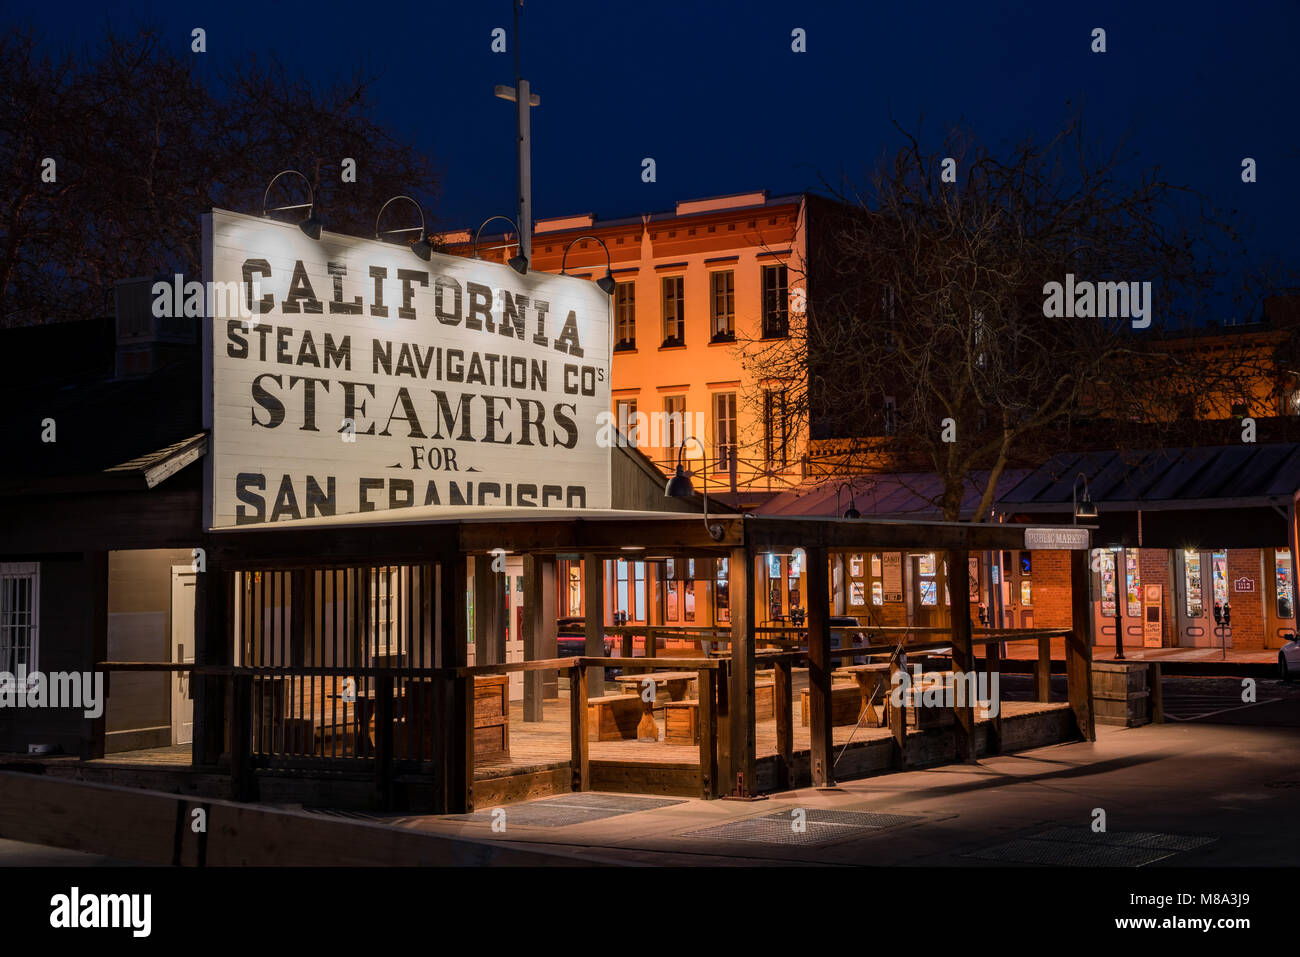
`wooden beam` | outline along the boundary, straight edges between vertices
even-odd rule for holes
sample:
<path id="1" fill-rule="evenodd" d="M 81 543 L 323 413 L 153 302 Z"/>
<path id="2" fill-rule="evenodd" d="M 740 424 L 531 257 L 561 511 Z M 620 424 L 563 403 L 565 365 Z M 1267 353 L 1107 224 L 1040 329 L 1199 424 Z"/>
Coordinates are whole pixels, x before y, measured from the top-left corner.
<path id="1" fill-rule="evenodd" d="M 435 744 L 435 805 L 439 813 L 465 813 L 472 805 L 472 775 L 468 774 L 473 758 L 473 678 L 455 676 L 436 680 L 437 708 Z M 466 559 L 457 552 L 449 552 L 442 557 L 437 569 L 438 586 L 436 652 L 436 667 L 452 669 L 464 667 L 467 662 L 467 606 L 468 588 Z"/>
<path id="2" fill-rule="evenodd" d="M 196 574 L 195 617 L 195 665 L 230 665 L 233 661 L 234 635 L 234 601 L 235 575 L 209 557 L 206 561 L 206 570 Z M 230 691 L 227 679 L 221 676 L 196 676 L 191 680 L 194 691 L 194 723 L 192 739 L 192 762 L 195 767 L 216 766 L 225 748 L 227 698 Z"/>
<path id="3" fill-rule="evenodd" d="M 718 744 L 715 687 L 716 683 L 715 670 L 703 669 L 697 672 L 701 796 L 705 801 L 719 797 L 718 764 Z"/>
<path id="4" fill-rule="evenodd" d="M 1035 700 L 1041 702 L 1050 702 L 1051 648 L 1051 637 L 1039 637 L 1037 641 L 1037 658 L 1034 665 Z"/>
<path id="5" fill-rule="evenodd" d="M 541 591 L 541 628 L 539 640 L 539 654 L 542 660 L 556 659 L 558 655 L 557 645 L 558 591 L 558 562 L 552 555 L 537 556 Z M 553 669 L 543 672 L 543 699 L 548 700 L 558 700 L 558 671 Z"/>
<path id="6" fill-rule="evenodd" d="M 107 658 L 108 608 L 108 553 L 103 551 L 87 552 L 83 557 L 88 594 L 80 594 L 78 603 L 86 616 L 87 632 L 90 638 L 89 659 L 85 664 L 88 671 L 96 670 L 97 663 Z M 84 760 L 103 757 L 105 753 L 107 710 L 106 703 L 96 718 L 83 718 L 83 730 L 80 745 L 80 757 Z"/>
<path id="7" fill-rule="evenodd" d="M 1158 662 L 1151 662 L 1148 671 L 1148 686 L 1150 694 L 1151 718 L 1152 723 L 1164 723 L 1162 677 L 1162 665 Z"/>
<path id="8" fill-rule="evenodd" d="M 807 566 L 807 608 L 809 680 L 810 765 L 813 786 L 828 787 L 834 785 L 834 773 L 832 764 L 833 734 L 831 707 L 831 673 L 835 666 L 830 654 L 830 639 L 827 549 L 821 546 L 805 547 Z"/>
<path id="9" fill-rule="evenodd" d="M 572 790 L 578 792 L 590 790 L 590 773 L 588 743 L 589 725 L 589 711 L 586 690 L 588 684 L 585 673 L 589 668 L 579 660 L 572 667 L 570 674 L 570 719 Z"/>
<path id="10" fill-rule="evenodd" d="M 774 663 L 774 710 L 777 744 L 777 790 L 787 790 L 792 786 L 793 737 L 792 662 L 784 658 Z"/>
<path id="11" fill-rule="evenodd" d="M 994 642 L 985 643 L 985 670 L 988 676 L 991 699 L 989 703 L 991 711 L 989 721 L 986 752 L 990 754 L 1000 754 L 1002 750 L 1003 731 L 1002 726 L 1001 687 L 1001 644 Z M 997 676 L 997 694 L 993 696 L 994 676 Z"/>
<path id="12" fill-rule="evenodd" d="M 477 664 L 499 664 L 505 662 L 502 622 L 501 593 L 501 573 L 493 570 L 493 555 L 473 555 L 474 581 L 474 641 Z"/>
<path id="13" fill-rule="evenodd" d="M 1088 551 L 1075 551 L 1070 553 L 1071 569 L 1071 592 L 1072 632 L 1065 638 L 1065 662 L 1069 702 L 1074 713 L 1079 734 L 1087 741 L 1095 740 L 1095 729 L 1092 702 L 1092 656 L 1090 618 L 1092 606 L 1089 590 L 1091 577 Z"/>
<path id="14" fill-rule="evenodd" d="M 746 796 L 755 794 L 756 738 L 754 632 L 755 577 L 754 572 L 755 559 L 743 548 L 733 548 L 729 558 L 731 631 L 730 658 L 730 725 L 731 777 L 723 791 Z"/>
<path id="15" fill-rule="evenodd" d="M 605 606 L 604 559 L 593 553 L 586 553 L 583 557 L 584 612 L 585 618 L 585 650 L 588 657 L 604 657 L 606 653 L 604 642 L 604 610 Z M 588 696 L 599 697 L 604 695 L 604 668 L 588 668 L 586 672 Z"/>
<path id="16" fill-rule="evenodd" d="M 523 557 L 523 643 L 524 661 L 541 660 L 540 645 L 543 631 L 545 626 L 541 575 L 538 556 L 530 554 Z M 534 723 L 543 721 L 544 671 L 525 672 L 524 680 L 523 719 L 525 723 Z"/>
<path id="17" fill-rule="evenodd" d="M 968 552 L 962 549 L 952 549 L 947 552 L 947 586 L 951 604 L 952 652 L 952 669 L 963 677 L 975 674 L 970 613 Z M 957 759 L 968 763 L 974 763 L 977 757 L 973 701 L 965 700 L 961 703 L 954 702 L 954 710 Z"/>
<path id="18" fill-rule="evenodd" d="M 901 770 L 907 766 L 907 714 L 906 695 L 896 708 L 891 702 L 887 705 L 887 714 L 889 726 L 894 745 L 893 765 L 896 770 Z M 889 662 L 890 666 L 890 683 L 891 691 L 907 676 L 902 673 L 902 669 L 897 658 L 891 657 Z"/>

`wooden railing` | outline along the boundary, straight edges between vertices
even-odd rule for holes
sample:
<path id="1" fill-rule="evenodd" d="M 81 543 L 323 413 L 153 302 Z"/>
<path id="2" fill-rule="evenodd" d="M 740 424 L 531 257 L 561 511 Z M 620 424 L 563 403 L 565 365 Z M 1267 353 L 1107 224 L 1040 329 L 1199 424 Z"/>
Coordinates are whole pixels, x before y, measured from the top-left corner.
<path id="1" fill-rule="evenodd" d="M 99 664 L 104 672 L 184 672 L 205 680 L 227 700 L 228 757 L 232 796 L 246 801 L 256 794 L 255 774 L 258 769 L 331 769 L 373 774 L 378 805 L 392 807 L 395 773 L 424 775 L 434 782 L 435 808 L 448 814 L 470 809 L 474 775 L 474 682 L 477 677 L 540 671 L 564 672 L 569 676 L 570 760 L 572 790 L 590 789 L 588 670 L 594 668 L 691 671 L 698 681 L 700 797 L 711 798 L 726 792 L 719 770 L 727 757 L 723 735 L 731 658 L 648 656 L 590 656 L 445 668 L 413 667 L 255 667 L 112 661 Z M 793 668 L 808 661 L 807 628 L 763 627 L 755 629 L 756 663 L 773 670 L 778 788 L 793 787 Z M 952 647 L 949 629 L 835 626 L 831 632 L 887 639 L 829 650 L 831 662 L 856 657 L 888 657 L 897 671 L 896 649 L 916 653 Z M 1001 671 L 1000 644 L 1012 640 L 1037 639 L 1039 653 L 1035 668 L 1035 699 L 1048 701 L 1051 638 L 1071 634 L 1063 629 L 1004 630 L 976 629 L 971 645 L 985 645 L 985 669 Z M 899 767 L 905 759 L 906 709 L 890 708 L 890 725 Z M 690 629 L 697 641 L 730 643 L 730 631 Z M 628 626 L 609 630 L 629 639 L 633 633 L 663 631 L 682 638 L 686 631 Z M 814 725 L 829 721 L 829 700 L 815 693 L 810 705 L 827 711 Z M 356 696 L 340 697 L 343 683 L 349 681 Z M 990 731 L 1000 740 L 1000 709 Z"/>

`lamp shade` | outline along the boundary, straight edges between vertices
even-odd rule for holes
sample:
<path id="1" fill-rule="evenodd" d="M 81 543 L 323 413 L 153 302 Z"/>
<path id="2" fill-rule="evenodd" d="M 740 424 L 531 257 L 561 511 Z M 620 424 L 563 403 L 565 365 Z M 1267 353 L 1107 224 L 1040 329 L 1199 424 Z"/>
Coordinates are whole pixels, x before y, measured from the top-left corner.
<path id="1" fill-rule="evenodd" d="M 1085 497 L 1083 501 L 1079 502 L 1075 507 L 1074 514 L 1076 519 L 1097 519 L 1099 513 L 1095 504 Z"/>
<path id="2" fill-rule="evenodd" d="M 685 498 L 694 495 L 693 485 L 681 464 L 676 467 L 676 473 L 668 482 L 666 486 L 665 497 Z"/>

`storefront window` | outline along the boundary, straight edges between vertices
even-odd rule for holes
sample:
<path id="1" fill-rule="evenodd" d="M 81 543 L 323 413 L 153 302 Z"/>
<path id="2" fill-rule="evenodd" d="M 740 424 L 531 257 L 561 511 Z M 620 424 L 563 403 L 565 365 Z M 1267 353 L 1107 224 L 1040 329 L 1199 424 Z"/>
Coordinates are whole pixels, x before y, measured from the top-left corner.
<path id="1" fill-rule="evenodd" d="M 575 563 L 570 562 L 567 567 L 568 581 L 568 615 L 575 616 L 583 614 L 581 572 L 580 567 Z"/>
<path id="2" fill-rule="evenodd" d="M 788 562 L 787 589 L 787 608 L 792 609 L 802 607 L 800 596 L 800 580 L 803 570 L 803 564 L 805 557 L 805 552 L 801 549 L 795 549 Z"/>
<path id="3" fill-rule="evenodd" d="M 635 615 L 633 620 L 640 621 L 646 621 L 647 584 L 646 579 L 646 562 L 629 563 L 633 565 L 634 600 Z"/>
<path id="4" fill-rule="evenodd" d="M 861 606 L 865 605 L 865 591 L 863 582 L 855 581 L 850 583 L 850 604 L 854 606 Z"/>
<path id="5" fill-rule="evenodd" d="M 1275 554 L 1275 585 L 1277 618 L 1290 619 L 1295 616 L 1294 593 L 1294 572 L 1290 549 L 1276 549 Z"/>
<path id="6" fill-rule="evenodd" d="M 1129 617 L 1140 618 L 1142 613 L 1141 592 L 1141 583 L 1139 561 L 1139 554 L 1134 550 L 1126 550 L 1125 554 L 1126 572 L 1126 597 L 1127 609 L 1126 613 Z"/>
<path id="7" fill-rule="evenodd" d="M 695 559 L 688 559 L 686 563 L 687 571 L 687 579 L 683 583 L 684 622 L 695 622 Z"/>
<path id="8" fill-rule="evenodd" d="M 850 576 L 857 578 L 863 577 L 863 556 L 860 554 L 855 554 L 850 557 Z"/>
<path id="9" fill-rule="evenodd" d="M 924 576 L 931 576 L 935 574 L 935 557 L 933 553 L 920 555 L 919 562 L 919 573 Z"/>
<path id="10" fill-rule="evenodd" d="M 1186 613 L 1189 618 L 1199 618 L 1204 616 L 1204 610 L 1202 590 L 1201 565 L 1200 552 L 1188 549 L 1184 551 L 1184 565 L 1186 600 Z"/>
<path id="11" fill-rule="evenodd" d="M 1024 606 L 1032 606 L 1033 602 L 1032 597 L 1032 588 L 1030 579 L 1021 579 L 1020 586 L 1020 603 Z"/>
<path id="12" fill-rule="evenodd" d="M 622 558 L 614 562 L 616 571 L 615 606 L 615 611 L 624 615 L 629 612 L 628 592 L 629 570 L 629 563 Z"/>
<path id="13" fill-rule="evenodd" d="M 923 580 L 919 582 L 922 604 L 926 606 L 933 606 L 937 605 L 937 585 L 935 581 L 931 580 Z"/>
<path id="14" fill-rule="evenodd" d="M 1113 618 L 1116 612 L 1117 590 L 1115 553 L 1108 549 L 1098 549 L 1097 554 L 1100 574 L 1101 616 Z"/>
<path id="15" fill-rule="evenodd" d="M 880 553 L 873 553 L 871 556 L 871 575 L 874 577 L 881 577 L 882 573 L 882 557 Z"/>
<path id="16" fill-rule="evenodd" d="M 1227 563 L 1227 551 L 1215 551 L 1212 556 L 1213 586 L 1214 603 L 1221 606 L 1229 603 L 1228 590 Z"/>
<path id="17" fill-rule="evenodd" d="M 730 620 L 729 611 L 728 558 L 722 558 L 718 560 L 715 585 L 716 620 L 720 622 L 726 622 Z"/>
<path id="18" fill-rule="evenodd" d="M 880 581 L 872 581 L 872 604 L 878 606 L 883 605 L 883 583 Z"/>

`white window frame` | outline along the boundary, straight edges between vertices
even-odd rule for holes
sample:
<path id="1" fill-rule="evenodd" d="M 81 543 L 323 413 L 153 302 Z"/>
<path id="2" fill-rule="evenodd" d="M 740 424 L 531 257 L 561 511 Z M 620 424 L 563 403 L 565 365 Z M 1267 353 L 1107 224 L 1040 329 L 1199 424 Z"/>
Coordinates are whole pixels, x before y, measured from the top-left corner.
<path id="1" fill-rule="evenodd" d="M 40 598 L 40 563 L 0 563 L 0 580 L 28 578 L 32 580 L 31 599 L 31 618 L 28 627 L 29 633 L 28 638 L 27 673 L 29 677 L 39 670 Z M 0 662 L 0 670 L 8 670 L 8 654 Z M 7 615 L 10 611 L 0 606 L 0 615 Z"/>

